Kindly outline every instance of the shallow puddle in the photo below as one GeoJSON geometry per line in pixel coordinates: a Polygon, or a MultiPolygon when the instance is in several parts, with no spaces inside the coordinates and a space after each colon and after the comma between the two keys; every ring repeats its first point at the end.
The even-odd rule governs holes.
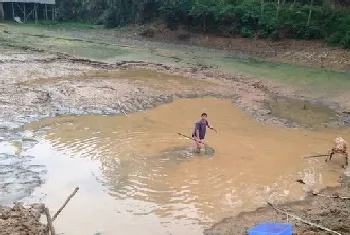
{"type": "Polygon", "coordinates": [[[188,77],[177,75],[173,75],[160,72],[148,69],[129,69],[131,70],[113,71],[102,71],[104,70],[90,71],[85,73],[81,76],[65,76],[54,78],[41,78],[19,83],[17,85],[44,85],[51,84],[64,81],[86,81],[97,80],[120,79],[129,79],[133,81],[135,86],[138,85],[145,85],[148,87],[156,89],[176,90],[180,87],[178,86],[195,87],[198,89],[202,88],[206,88],[215,84],[218,84],[213,81],[204,80],[200,80],[188,77]]]}
{"type": "Polygon", "coordinates": [[[324,158],[302,159],[305,155],[326,153],[332,145],[334,137],[341,136],[346,139],[350,139],[350,133],[346,130],[327,130],[320,132],[297,129],[290,129],[256,122],[252,117],[233,105],[231,100],[209,98],[181,99],[144,112],[133,113],[126,116],[69,116],[46,119],[36,123],[29,124],[26,128],[31,131],[45,126],[44,134],[38,137],[38,143],[23,153],[29,156],[35,156],[32,163],[44,165],[47,171],[45,184],[35,190],[31,197],[24,201],[31,202],[42,198],[52,211],[56,211],[75,187],[79,186],[80,190],[55,222],[56,230],[67,235],[84,234],[128,234],[132,235],[185,234],[198,235],[214,222],[245,210],[252,210],[266,204],[266,200],[281,201],[300,199],[303,195],[302,186],[294,181],[300,178],[314,184],[315,188],[337,185],[337,181],[344,159],[336,156],[331,163],[325,163],[324,158]],[[206,153],[194,154],[192,141],[178,135],[177,132],[190,135],[195,122],[203,111],[208,113],[209,121],[217,128],[218,133],[208,130],[206,140],[209,147],[206,153]]]}
{"type": "Polygon", "coordinates": [[[311,127],[319,127],[324,124],[329,123],[337,119],[337,114],[334,110],[327,106],[320,104],[313,103],[306,101],[290,99],[277,99],[272,101],[267,104],[271,110],[271,114],[279,118],[285,119],[292,122],[301,123],[311,127]]]}

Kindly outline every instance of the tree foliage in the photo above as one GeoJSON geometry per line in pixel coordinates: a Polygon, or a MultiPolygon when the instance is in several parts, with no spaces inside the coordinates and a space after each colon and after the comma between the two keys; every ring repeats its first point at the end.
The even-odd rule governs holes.
{"type": "Polygon", "coordinates": [[[162,19],[170,29],[176,29],[181,25],[192,31],[220,34],[226,37],[242,36],[249,38],[271,38],[276,40],[280,38],[311,39],[325,39],[328,43],[350,48],[350,13],[348,8],[350,0],[336,0],[337,2],[326,0],[222,0],[58,0],[60,19],[66,21],[83,21],[113,27],[124,26],[128,24],[144,24],[156,19],[162,19]]]}

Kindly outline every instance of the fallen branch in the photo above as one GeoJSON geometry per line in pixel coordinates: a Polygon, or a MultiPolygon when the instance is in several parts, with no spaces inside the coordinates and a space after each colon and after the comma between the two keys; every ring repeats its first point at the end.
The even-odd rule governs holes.
{"type": "MultiPolygon", "coordinates": [[[[72,194],[69,195],[65,202],[61,207],[54,215],[51,221],[51,216],[50,218],[51,222],[50,223],[51,223],[51,227],[50,228],[49,221],[48,219],[48,224],[45,231],[45,234],[47,234],[49,230],[51,231],[51,235],[56,235],[54,234],[53,234],[51,228],[52,227],[53,229],[52,223],[62,211],[68,203],[72,197],[76,194],[79,189],[79,187],[76,187],[72,194]]],[[[49,210],[45,211],[47,210],[44,211],[47,217],[48,217],[49,210]]]]}
{"type": "Polygon", "coordinates": [[[305,159],[311,158],[322,157],[326,156],[326,157],[330,155],[328,154],[321,154],[319,155],[315,155],[302,157],[305,159]]]}
{"type": "Polygon", "coordinates": [[[316,193],[313,193],[314,196],[318,196],[330,198],[337,198],[341,199],[348,200],[350,199],[350,197],[346,197],[338,195],[328,195],[316,193]]]}
{"type": "Polygon", "coordinates": [[[52,220],[53,222],[62,211],[68,203],[72,197],[76,194],[79,189],[79,187],[76,187],[72,194],[69,195],[65,202],[61,207],[54,215],[52,218],[52,220]]]}
{"type": "Polygon", "coordinates": [[[296,215],[290,213],[273,205],[272,203],[268,202],[267,202],[269,206],[270,206],[277,211],[285,214],[299,221],[308,225],[313,226],[325,231],[339,235],[343,235],[338,232],[332,230],[321,225],[317,224],[304,220],[296,215]]]}
{"type": "Polygon", "coordinates": [[[47,234],[49,230],[51,234],[52,235],[56,235],[56,233],[52,223],[52,220],[50,214],[49,209],[45,207],[44,210],[47,220],[47,227],[46,232],[47,234]]]}

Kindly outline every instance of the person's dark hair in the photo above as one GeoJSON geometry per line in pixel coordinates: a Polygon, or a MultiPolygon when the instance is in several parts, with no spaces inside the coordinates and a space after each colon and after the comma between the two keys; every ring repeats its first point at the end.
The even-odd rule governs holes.
{"type": "Polygon", "coordinates": [[[201,116],[202,118],[203,116],[207,117],[207,113],[202,113],[201,116]]]}

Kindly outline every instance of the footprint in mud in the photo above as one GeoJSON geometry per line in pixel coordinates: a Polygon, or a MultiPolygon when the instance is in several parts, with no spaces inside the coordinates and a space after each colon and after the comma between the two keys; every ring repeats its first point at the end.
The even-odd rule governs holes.
{"type": "Polygon", "coordinates": [[[46,175],[46,167],[41,165],[30,165],[30,161],[34,158],[30,156],[19,156],[2,153],[0,153],[0,204],[8,204],[21,199],[29,195],[33,192],[35,188],[43,184],[43,176],[46,175]]]}

